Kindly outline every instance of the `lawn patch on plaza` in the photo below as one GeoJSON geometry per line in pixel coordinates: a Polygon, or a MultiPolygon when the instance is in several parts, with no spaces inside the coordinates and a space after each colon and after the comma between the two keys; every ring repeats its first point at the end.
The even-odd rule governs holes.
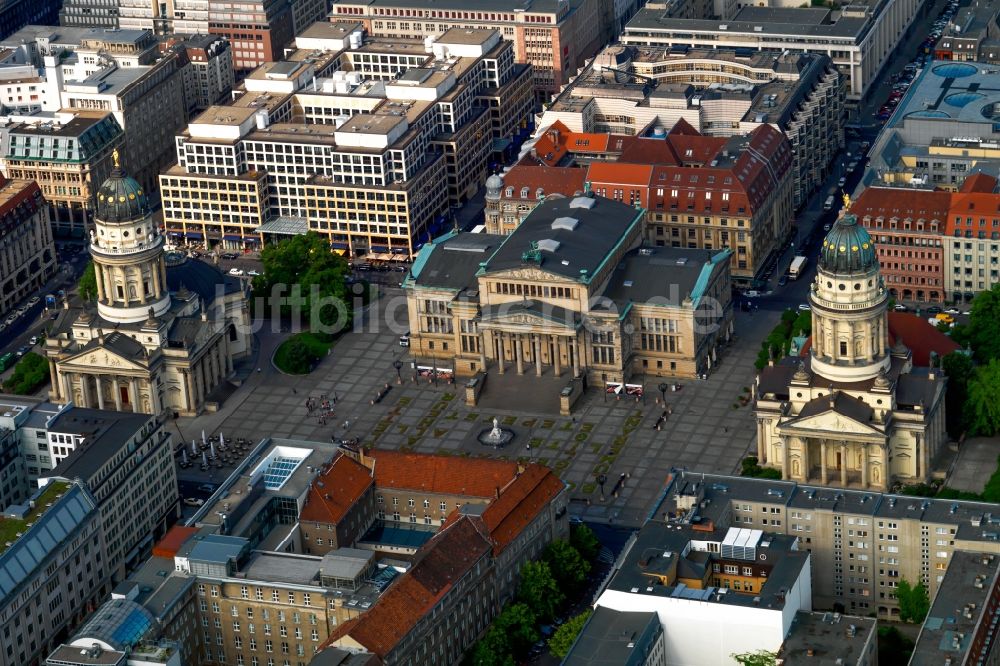
{"type": "Polygon", "coordinates": [[[597,486],[593,483],[587,483],[581,486],[581,492],[585,494],[592,494],[595,490],[597,486]]]}
{"type": "Polygon", "coordinates": [[[294,375],[305,375],[310,373],[333,346],[333,341],[326,341],[325,336],[321,336],[308,331],[304,331],[290,337],[280,344],[273,357],[275,366],[284,373],[294,375]]]}
{"type": "Polygon", "coordinates": [[[575,440],[578,442],[583,442],[587,440],[589,435],[585,432],[580,432],[575,436],[575,440]]]}
{"type": "Polygon", "coordinates": [[[550,429],[554,426],[554,422],[555,421],[546,419],[542,422],[541,427],[541,428],[546,429],[550,429]]]}

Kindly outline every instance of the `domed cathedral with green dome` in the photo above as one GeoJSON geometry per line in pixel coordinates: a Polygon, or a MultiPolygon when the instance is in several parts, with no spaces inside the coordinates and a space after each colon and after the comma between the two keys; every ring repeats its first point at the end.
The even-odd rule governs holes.
{"type": "MultiPolygon", "coordinates": [[[[850,200],[845,197],[845,210],[826,235],[820,251],[816,277],[810,288],[809,301],[812,318],[812,335],[801,356],[772,361],[758,375],[754,389],[759,464],[781,469],[783,479],[843,487],[888,491],[894,483],[928,482],[935,458],[946,443],[944,390],[946,381],[938,369],[914,367],[912,354],[900,335],[893,336],[888,319],[889,296],[883,282],[873,240],[849,209],[850,200]]],[[[914,331],[929,325],[914,318],[914,331]]]]}
{"type": "Polygon", "coordinates": [[[164,239],[151,214],[150,205],[142,186],[126,173],[115,150],[113,172],[98,190],[95,218],[88,248],[94,265],[97,288],[97,305],[61,311],[45,347],[50,363],[50,400],[84,407],[155,414],[165,413],[196,414],[216,404],[233,372],[233,361],[248,354],[250,348],[246,285],[240,280],[224,275],[213,266],[164,249],[164,239]]]}

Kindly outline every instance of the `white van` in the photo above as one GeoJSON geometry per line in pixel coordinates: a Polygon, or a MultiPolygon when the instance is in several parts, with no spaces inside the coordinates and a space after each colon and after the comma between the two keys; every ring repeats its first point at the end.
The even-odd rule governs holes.
{"type": "Polygon", "coordinates": [[[834,205],[835,197],[831,195],[827,197],[824,203],[824,211],[830,211],[834,205]]]}
{"type": "Polygon", "coordinates": [[[408,348],[410,345],[410,339],[409,332],[399,337],[399,346],[408,348]]]}

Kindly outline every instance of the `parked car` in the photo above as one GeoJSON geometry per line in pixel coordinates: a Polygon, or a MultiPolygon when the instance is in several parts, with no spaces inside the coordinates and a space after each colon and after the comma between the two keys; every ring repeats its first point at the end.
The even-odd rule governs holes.
{"type": "Polygon", "coordinates": [[[217,486],[205,483],[207,484],[202,484],[198,486],[198,490],[210,494],[215,492],[217,486]]]}
{"type": "Polygon", "coordinates": [[[900,312],[904,312],[908,311],[908,307],[906,305],[898,303],[894,305],[894,310],[900,312]]]}
{"type": "Polygon", "coordinates": [[[805,303],[798,305],[798,310],[803,311],[810,311],[811,309],[810,305],[805,303]]]}
{"type": "Polygon", "coordinates": [[[962,314],[960,310],[956,308],[952,307],[954,308],[949,308],[943,311],[947,314],[955,316],[962,314]]]}
{"type": "Polygon", "coordinates": [[[39,302],[40,298],[37,296],[33,296],[28,302],[29,307],[33,306],[39,302]]]}
{"type": "Polygon", "coordinates": [[[234,276],[240,277],[245,275],[245,271],[243,269],[235,268],[231,268],[229,271],[229,275],[234,276]]]}
{"type": "Polygon", "coordinates": [[[408,348],[410,345],[410,337],[409,332],[405,334],[400,336],[399,339],[399,346],[401,347],[408,348]]]}
{"type": "Polygon", "coordinates": [[[788,280],[787,276],[783,275],[779,277],[778,282],[778,286],[784,286],[786,285],[788,280]]]}
{"type": "Polygon", "coordinates": [[[32,336],[29,340],[29,344],[32,346],[37,345],[39,341],[39,337],[37,336],[32,336]]]}
{"type": "Polygon", "coordinates": [[[247,275],[253,277],[259,276],[260,274],[261,273],[257,271],[252,269],[248,271],[247,270],[247,275]]]}
{"type": "Polygon", "coordinates": [[[938,306],[934,305],[936,306],[931,306],[926,309],[927,313],[934,315],[940,314],[942,312],[942,308],[938,306]]]}
{"type": "Polygon", "coordinates": [[[185,505],[193,507],[199,507],[204,504],[204,500],[197,498],[186,498],[182,501],[185,505]]]}

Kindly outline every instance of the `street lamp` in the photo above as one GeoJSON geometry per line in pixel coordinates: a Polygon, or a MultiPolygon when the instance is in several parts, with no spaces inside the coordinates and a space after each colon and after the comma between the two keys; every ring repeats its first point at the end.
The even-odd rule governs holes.
{"type": "Polygon", "coordinates": [[[663,404],[666,405],[666,399],[665,394],[669,385],[665,382],[661,382],[658,386],[658,388],[661,393],[661,399],[663,404]]]}
{"type": "Polygon", "coordinates": [[[401,376],[400,372],[403,364],[399,359],[393,361],[393,366],[396,371],[397,375],[397,385],[401,384],[401,376]]]}

